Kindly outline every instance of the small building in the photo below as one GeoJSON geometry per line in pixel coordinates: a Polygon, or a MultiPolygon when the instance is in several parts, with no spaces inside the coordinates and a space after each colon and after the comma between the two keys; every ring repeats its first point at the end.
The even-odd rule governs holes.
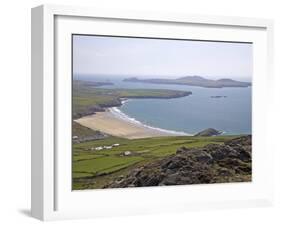
{"type": "Polygon", "coordinates": [[[95,150],[100,151],[98,150],[103,150],[103,147],[96,147],[95,150]]]}
{"type": "Polygon", "coordinates": [[[107,149],[112,149],[112,146],[105,146],[102,148],[107,149]]]}
{"type": "Polygon", "coordinates": [[[78,139],[78,136],[74,136],[71,138],[75,139],[78,139]]]}
{"type": "Polygon", "coordinates": [[[124,154],[124,156],[128,156],[131,155],[131,151],[125,151],[124,154]]]}
{"type": "Polygon", "coordinates": [[[117,143],[112,145],[113,147],[117,147],[121,145],[117,143]]]}

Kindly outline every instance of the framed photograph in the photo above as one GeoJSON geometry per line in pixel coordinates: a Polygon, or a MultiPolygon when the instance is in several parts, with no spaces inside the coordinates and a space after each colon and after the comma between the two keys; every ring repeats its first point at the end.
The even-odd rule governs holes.
{"type": "Polygon", "coordinates": [[[200,209],[259,206],[270,205],[273,199],[272,171],[272,153],[267,142],[266,118],[272,73],[273,21],[263,19],[173,14],[156,14],[152,12],[127,12],[60,6],[45,5],[32,9],[32,216],[44,220],[168,212],[200,209]]]}

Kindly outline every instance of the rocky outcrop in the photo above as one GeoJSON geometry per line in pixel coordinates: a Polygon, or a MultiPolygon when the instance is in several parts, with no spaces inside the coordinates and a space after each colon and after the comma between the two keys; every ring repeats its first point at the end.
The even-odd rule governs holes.
{"type": "Polygon", "coordinates": [[[195,136],[216,136],[221,134],[222,132],[212,128],[207,128],[209,129],[206,129],[194,135],[195,136]]]}
{"type": "Polygon", "coordinates": [[[111,183],[105,186],[106,188],[133,187],[172,185],[201,184],[234,182],[244,182],[251,181],[251,174],[252,170],[251,163],[252,156],[251,151],[251,136],[244,136],[226,142],[223,144],[210,144],[202,148],[191,148],[183,147],[177,150],[176,154],[135,169],[126,176],[122,176],[111,183]]]}

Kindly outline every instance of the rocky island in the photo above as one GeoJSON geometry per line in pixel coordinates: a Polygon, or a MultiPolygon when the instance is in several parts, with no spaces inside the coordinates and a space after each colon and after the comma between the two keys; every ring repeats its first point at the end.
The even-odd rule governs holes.
{"type": "Polygon", "coordinates": [[[145,79],[139,79],[136,77],[127,78],[122,81],[129,82],[140,82],[144,83],[161,84],[171,84],[182,85],[197,86],[207,88],[213,88],[234,87],[247,87],[251,86],[251,82],[243,82],[225,78],[223,79],[213,80],[204,78],[200,76],[184,76],[186,77],[182,77],[175,79],[163,79],[159,78],[145,79]]]}
{"type": "Polygon", "coordinates": [[[218,131],[218,130],[211,128],[207,128],[209,129],[206,129],[194,135],[195,136],[216,136],[222,134],[222,131],[218,131]]]}
{"type": "Polygon", "coordinates": [[[217,95],[215,96],[211,96],[211,98],[226,98],[228,96],[217,95]]]}

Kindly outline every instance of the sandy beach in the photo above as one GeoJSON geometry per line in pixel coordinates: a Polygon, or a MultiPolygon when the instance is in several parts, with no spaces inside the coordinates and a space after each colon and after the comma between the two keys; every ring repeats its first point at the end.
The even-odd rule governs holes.
{"type": "Polygon", "coordinates": [[[153,137],[166,136],[172,136],[189,135],[182,133],[178,133],[171,131],[159,130],[159,129],[146,126],[139,123],[135,123],[118,116],[109,110],[103,112],[98,112],[92,115],[83,117],[76,120],[75,121],[80,124],[91,129],[100,131],[114,136],[121,137],[129,139],[133,139],[153,137]]]}

